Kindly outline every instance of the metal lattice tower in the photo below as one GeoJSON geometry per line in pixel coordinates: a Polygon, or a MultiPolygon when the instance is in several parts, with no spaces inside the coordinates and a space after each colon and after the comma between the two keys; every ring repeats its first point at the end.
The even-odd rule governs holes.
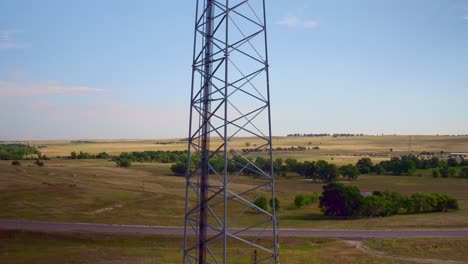
{"type": "Polygon", "coordinates": [[[184,263],[278,263],[277,228],[276,213],[274,209],[263,209],[255,205],[253,201],[265,198],[273,203],[270,207],[275,208],[275,199],[272,147],[266,17],[265,10],[265,0],[196,0],[196,9],[195,33],[188,147],[184,248],[184,263]]]}

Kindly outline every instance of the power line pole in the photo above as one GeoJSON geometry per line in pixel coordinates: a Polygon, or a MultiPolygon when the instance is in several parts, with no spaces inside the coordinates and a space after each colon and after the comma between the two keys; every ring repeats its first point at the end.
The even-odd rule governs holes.
{"type": "Polygon", "coordinates": [[[278,263],[277,228],[272,147],[267,34],[265,0],[196,0],[196,11],[189,127],[187,172],[184,247],[183,263],[229,263],[250,262],[253,253],[257,263],[278,263]],[[266,210],[255,205],[254,201],[262,197],[272,198],[272,210],[266,210]],[[264,166],[259,166],[254,160],[263,158],[269,161],[264,166]],[[241,140],[249,140],[248,144],[243,145],[241,140]],[[252,142],[254,147],[243,148],[252,142]],[[242,189],[238,183],[244,183],[242,189]]]}

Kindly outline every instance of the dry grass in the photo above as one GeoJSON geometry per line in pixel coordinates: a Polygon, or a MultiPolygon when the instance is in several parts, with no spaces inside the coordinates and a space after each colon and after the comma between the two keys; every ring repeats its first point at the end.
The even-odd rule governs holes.
{"type": "MultiPolygon", "coordinates": [[[[17,231],[0,231],[0,262],[5,264],[34,263],[149,263],[181,263],[182,257],[182,238],[177,236],[129,235],[115,235],[80,233],[52,233],[17,231]]],[[[280,263],[297,264],[314,263],[393,263],[384,258],[368,255],[360,250],[342,241],[318,238],[289,238],[285,240],[280,240],[280,263]]],[[[250,263],[250,261],[242,261],[238,263],[250,263]]],[[[237,245],[233,244],[230,248],[237,245]]],[[[250,259],[249,255],[246,259],[250,259]]]]}
{"type": "MultiPolygon", "coordinates": [[[[322,159],[330,161],[332,157],[335,163],[342,164],[353,163],[359,159],[362,155],[377,154],[383,155],[394,154],[396,155],[408,153],[409,136],[366,136],[364,137],[274,137],[273,142],[274,148],[280,147],[284,148],[302,146],[308,148],[319,146],[321,150],[310,150],[298,152],[277,152],[275,156],[296,158],[300,160],[315,160],[322,159]]],[[[82,151],[94,154],[105,151],[112,155],[117,155],[124,152],[151,150],[185,150],[187,147],[187,143],[178,139],[156,140],[90,140],[82,141],[87,143],[80,143],[68,141],[36,141],[28,142],[33,145],[42,147],[41,151],[50,157],[63,156],[69,156],[72,151],[82,151]]],[[[411,136],[411,151],[418,152],[424,151],[437,152],[441,151],[450,152],[468,152],[468,136],[455,137],[443,136],[411,136]]],[[[264,142],[251,138],[235,138],[230,142],[230,146],[237,149],[250,148],[263,144],[264,142]]],[[[220,144],[219,140],[215,138],[211,141],[214,146],[220,144]]],[[[385,159],[385,157],[378,157],[379,161],[385,159]]]]}
{"type": "MultiPolygon", "coordinates": [[[[32,161],[24,161],[22,166],[11,166],[8,162],[0,161],[0,218],[51,221],[161,225],[182,226],[185,195],[185,181],[183,177],[171,176],[168,164],[136,164],[130,169],[115,168],[113,162],[94,160],[52,160],[46,162],[46,166],[42,168],[32,166],[32,161]]],[[[276,188],[281,207],[279,212],[280,226],[287,227],[365,229],[408,228],[468,228],[468,181],[460,179],[435,179],[431,177],[385,176],[361,176],[357,181],[346,183],[358,186],[362,191],[385,190],[399,191],[403,193],[424,192],[440,192],[459,199],[461,210],[455,212],[412,215],[401,215],[384,218],[345,220],[330,220],[322,216],[316,203],[296,210],[292,206],[295,195],[321,191],[322,184],[313,183],[298,177],[285,178],[281,177],[277,180],[276,188]]],[[[240,177],[232,187],[238,191],[249,189],[258,180],[247,177],[240,177]]],[[[244,216],[237,225],[249,224],[253,220],[258,220],[258,214],[250,213],[244,216]]]]}
{"type": "Polygon", "coordinates": [[[466,250],[468,247],[468,238],[419,238],[417,239],[394,239],[372,240],[366,241],[365,245],[375,250],[382,251],[388,254],[392,255],[416,258],[433,259],[457,261],[468,261],[468,251],[466,250]]]}

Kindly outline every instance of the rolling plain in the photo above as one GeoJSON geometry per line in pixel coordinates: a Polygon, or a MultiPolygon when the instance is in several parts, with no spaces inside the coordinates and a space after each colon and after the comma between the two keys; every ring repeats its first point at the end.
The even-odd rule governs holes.
{"type": "MultiPolygon", "coordinates": [[[[153,163],[133,163],[130,168],[117,168],[112,160],[73,160],[65,158],[73,151],[81,151],[93,154],[104,152],[115,155],[125,152],[152,150],[184,150],[188,146],[185,141],[178,139],[165,140],[97,140],[75,141],[38,141],[28,142],[50,158],[43,167],[33,166],[33,160],[21,161],[22,166],[12,166],[10,161],[0,161],[0,219],[15,219],[47,221],[139,225],[183,226],[185,194],[185,177],[174,176],[170,169],[171,164],[153,163]]],[[[457,178],[433,178],[428,171],[419,171],[412,176],[362,175],[355,181],[343,181],[344,184],[357,186],[362,192],[383,191],[397,191],[403,194],[436,192],[449,195],[457,199],[461,210],[443,213],[405,214],[381,218],[361,218],[345,220],[331,219],[323,216],[316,203],[299,208],[294,207],[295,195],[321,192],[323,185],[289,173],[276,178],[276,192],[281,205],[278,213],[280,228],[345,229],[363,230],[368,229],[468,229],[468,180],[457,178]]],[[[41,259],[40,263],[180,263],[182,241],[180,237],[156,235],[99,235],[88,233],[65,233],[0,230],[0,263],[38,263],[31,260],[41,259]]],[[[365,136],[356,137],[274,137],[273,142],[275,148],[291,149],[301,146],[306,150],[274,151],[274,157],[313,161],[321,159],[339,165],[354,163],[362,157],[370,157],[373,162],[388,160],[392,156],[424,152],[468,152],[468,136],[365,136]]],[[[326,238],[289,238],[281,238],[281,255],[285,263],[332,263],[413,263],[412,257],[443,260],[466,261],[468,257],[462,253],[452,253],[468,245],[468,239],[404,239],[400,240],[380,239],[365,241],[360,243],[375,250],[389,252],[389,256],[379,255],[344,241],[326,238]],[[395,262],[395,255],[408,257],[395,262]],[[416,249],[405,251],[400,245],[416,249]]],[[[257,179],[243,175],[232,188],[239,190],[248,189],[257,179]]],[[[238,147],[256,145],[255,141],[248,138],[236,138],[230,143],[238,147]]]]}

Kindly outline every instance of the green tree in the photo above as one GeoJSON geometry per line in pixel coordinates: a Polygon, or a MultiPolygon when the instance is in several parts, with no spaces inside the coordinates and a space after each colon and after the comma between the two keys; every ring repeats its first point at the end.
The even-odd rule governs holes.
{"type": "Polygon", "coordinates": [[[383,165],[377,164],[373,167],[373,173],[374,171],[376,175],[380,175],[384,172],[384,168],[381,166],[383,165]]]}
{"type": "Polygon", "coordinates": [[[450,167],[454,167],[458,166],[458,163],[456,159],[454,158],[450,158],[448,159],[447,160],[447,165],[450,167]]]}
{"type": "Polygon", "coordinates": [[[441,177],[446,178],[449,176],[449,168],[447,164],[443,163],[439,168],[439,172],[441,176],[441,177]]]}
{"type": "Polygon", "coordinates": [[[373,165],[371,159],[369,158],[362,158],[356,163],[356,167],[358,167],[360,173],[363,174],[367,174],[371,172],[371,169],[373,165]]]}
{"type": "Polygon", "coordinates": [[[295,159],[289,158],[285,160],[286,168],[287,171],[291,172],[295,172],[296,170],[297,164],[298,166],[298,161],[295,159]]]}
{"type": "Polygon", "coordinates": [[[273,210],[273,206],[274,207],[276,212],[277,211],[280,209],[280,203],[278,199],[277,198],[276,196],[274,200],[274,205],[273,204],[273,199],[270,199],[269,204],[271,209],[272,208],[273,210]]]}
{"type": "Polygon", "coordinates": [[[389,201],[386,200],[385,197],[378,195],[369,195],[371,196],[364,197],[360,213],[363,216],[371,217],[380,216],[388,216],[392,214],[391,206],[390,205],[389,201]]]}
{"type": "Polygon", "coordinates": [[[274,167],[274,170],[277,175],[279,175],[283,170],[284,172],[284,168],[283,163],[284,163],[283,159],[279,158],[276,158],[273,163],[274,167]]]}
{"type": "Polygon", "coordinates": [[[71,151],[71,155],[70,158],[73,159],[77,159],[77,154],[74,150],[72,153],[71,151]]]}
{"type": "Polygon", "coordinates": [[[319,206],[324,215],[328,216],[332,216],[349,217],[359,215],[360,210],[364,199],[359,190],[359,189],[353,186],[344,186],[343,184],[335,183],[331,183],[323,186],[323,192],[321,197],[319,206]]]}
{"type": "Polygon", "coordinates": [[[359,168],[351,164],[349,164],[347,165],[342,166],[339,168],[339,172],[341,175],[349,180],[353,180],[357,179],[360,174],[359,168]]]}
{"type": "Polygon", "coordinates": [[[332,182],[336,180],[338,176],[338,170],[335,164],[330,164],[327,162],[323,160],[318,160],[315,165],[316,169],[316,173],[318,177],[322,182],[326,182],[327,183],[332,182]]]}
{"type": "Polygon", "coordinates": [[[257,197],[257,199],[252,203],[256,206],[266,211],[268,209],[267,206],[268,206],[267,203],[267,199],[263,196],[259,196],[261,197],[257,197]]]}

